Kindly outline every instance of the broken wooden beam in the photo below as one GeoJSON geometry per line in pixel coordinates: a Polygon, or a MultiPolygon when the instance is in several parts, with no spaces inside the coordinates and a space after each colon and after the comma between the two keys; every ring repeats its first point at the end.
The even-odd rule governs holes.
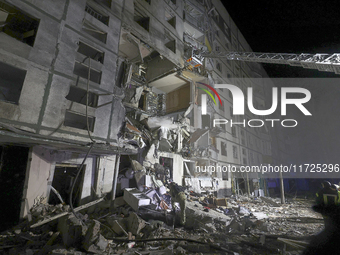
{"type": "MultiPolygon", "coordinates": [[[[64,212],[59,214],[58,214],[50,218],[48,218],[40,222],[34,224],[30,226],[30,228],[34,228],[40,226],[57,219],[67,215],[72,213],[70,212],[64,212]]],[[[74,209],[74,212],[77,212],[83,209],[87,208],[100,202],[104,200],[104,197],[86,204],[78,207],[74,209]]]]}

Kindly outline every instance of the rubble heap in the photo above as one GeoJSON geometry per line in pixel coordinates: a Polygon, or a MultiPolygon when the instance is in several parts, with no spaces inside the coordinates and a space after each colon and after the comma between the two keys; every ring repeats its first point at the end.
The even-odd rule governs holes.
{"type": "Polygon", "coordinates": [[[69,205],[48,205],[44,199],[30,210],[31,220],[26,220],[16,227],[0,234],[0,249],[2,254],[108,254],[256,254],[287,254],[299,254],[311,236],[322,229],[322,217],[309,209],[313,201],[294,199],[282,205],[276,199],[263,197],[247,197],[243,196],[219,199],[212,196],[198,194],[187,190],[187,220],[184,226],[180,226],[179,209],[173,214],[167,191],[159,188],[146,187],[144,192],[134,189],[125,189],[123,196],[119,197],[112,201],[96,200],[95,204],[85,205],[75,209],[76,215],[70,212],[69,205]]]}

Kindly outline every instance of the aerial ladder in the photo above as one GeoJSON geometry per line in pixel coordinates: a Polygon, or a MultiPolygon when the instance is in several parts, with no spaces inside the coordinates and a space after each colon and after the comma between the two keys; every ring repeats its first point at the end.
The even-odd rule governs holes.
{"type": "Polygon", "coordinates": [[[315,69],[320,71],[333,72],[340,75],[340,53],[330,54],[319,53],[315,54],[309,54],[303,53],[299,54],[283,53],[267,53],[245,52],[217,52],[201,51],[197,49],[193,49],[190,57],[186,60],[188,64],[192,67],[198,67],[202,65],[205,58],[216,58],[229,60],[233,60],[253,62],[263,63],[284,64],[292,66],[296,66],[305,68],[310,69],[315,69]]]}

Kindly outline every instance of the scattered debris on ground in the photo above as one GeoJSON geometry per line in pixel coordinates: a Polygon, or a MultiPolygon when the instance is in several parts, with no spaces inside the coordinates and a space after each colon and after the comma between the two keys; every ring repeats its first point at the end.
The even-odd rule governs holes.
{"type": "Polygon", "coordinates": [[[1,254],[19,255],[44,254],[147,254],[300,254],[302,249],[307,245],[310,237],[323,229],[323,220],[321,216],[311,210],[312,201],[304,199],[294,199],[283,205],[276,199],[270,198],[241,196],[224,199],[217,199],[211,196],[188,192],[186,211],[187,219],[184,226],[180,226],[180,214],[179,209],[173,212],[171,207],[170,196],[159,189],[147,189],[145,193],[135,189],[126,189],[123,196],[117,198],[111,202],[101,199],[75,209],[76,218],[67,205],[48,205],[45,199],[41,199],[30,210],[31,221],[25,220],[19,225],[0,234],[0,246],[1,254]]]}

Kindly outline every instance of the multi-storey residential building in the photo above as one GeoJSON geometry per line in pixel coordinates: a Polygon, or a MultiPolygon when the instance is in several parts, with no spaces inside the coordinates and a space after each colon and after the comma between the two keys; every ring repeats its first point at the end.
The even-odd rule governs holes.
{"type": "MultiPolygon", "coordinates": [[[[19,0],[0,1],[0,134],[2,165],[0,179],[2,194],[9,188],[16,190],[9,197],[2,196],[3,202],[17,205],[6,213],[13,215],[12,223],[19,218],[25,216],[37,197],[42,196],[51,199],[52,187],[62,191],[64,196],[68,195],[79,166],[85,166],[76,185],[76,204],[80,205],[106,194],[115,197],[118,171],[128,165],[129,158],[134,158],[146,167],[153,168],[157,162],[170,170],[170,178],[179,183],[189,185],[196,191],[203,189],[214,191],[220,196],[231,194],[235,176],[245,180],[259,177],[218,172],[196,172],[199,166],[248,165],[267,163],[271,160],[271,130],[264,127],[256,129],[241,125],[213,127],[213,119],[220,118],[242,122],[255,118],[248,110],[244,119],[233,115],[232,96],[227,89],[217,89],[223,104],[215,105],[208,99],[207,115],[202,114],[201,96],[204,92],[198,88],[202,82],[213,87],[217,84],[232,83],[245,91],[248,86],[254,87],[254,105],[259,109],[266,109],[266,99],[271,96],[265,89],[272,86],[270,82],[250,79],[267,77],[265,71],[259,64],[229,61],[223,58],[211,59],[202,57],[200,51],[252,51],[220,0],[178,0],[80,0],[44,1],[38,4],[19,0]],[[11,167],[15,162],[17,166],[14,172],[11,167]]],[[[249,192],[249,186],[241,181],[235,186],[249,192]]]]}

